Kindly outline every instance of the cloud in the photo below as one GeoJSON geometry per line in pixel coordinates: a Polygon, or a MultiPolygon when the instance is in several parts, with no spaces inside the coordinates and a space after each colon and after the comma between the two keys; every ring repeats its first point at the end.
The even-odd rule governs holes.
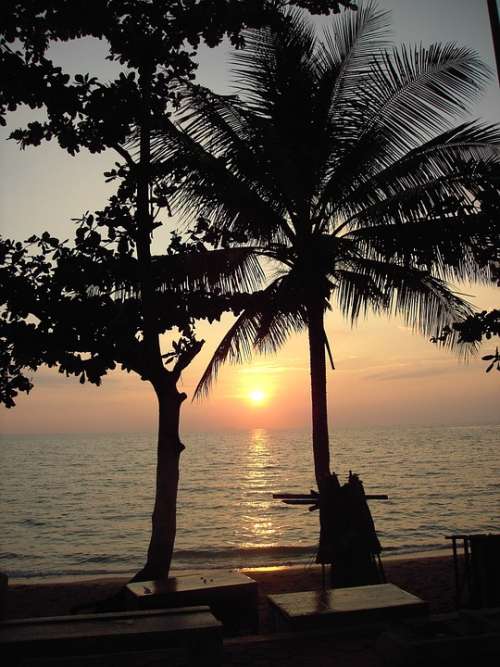
{"type": "Polygon", "coordinates": [[[255,374],[259,375],[268,374],[278,374],[292,372],[300,372],[308,370],[308,366],[304,365],[290,365],[260,364],[256,364],[248,367],[240,368],[239,371],[242,374],[255,374]]]}
{"type": "MultiPolygon", "coordinates": [[[[68,378],[65,373],[61,373],[55,368],[42,367],[35,372],[27,373],[36,387],[44,387],[65,390],[71,385],[80,386],[79,380],[79,376],[70,375],[68,378]]],[[[127,382],[128,378],[133,377],[133,374],[128,374],[119,370],[109,371],[106,375],[102,377],[102,383],[111,384],[118,387],[127,389],[131,382],[127,382]]],[[[85,385],[94,386],[86,381],[85,385]]]]}
{"type": "Polygon", "coordinates": [[[444,362],[436,360],[425,363],[412,361],[401,363],[396,366],[391,366],[378,372],[367,374],[364,379],[379,381],[389,381],[398,380],[417,379],[449,374],[454,374],[463,370],[458,364],[454,364],[447,361],[444,362]]]}

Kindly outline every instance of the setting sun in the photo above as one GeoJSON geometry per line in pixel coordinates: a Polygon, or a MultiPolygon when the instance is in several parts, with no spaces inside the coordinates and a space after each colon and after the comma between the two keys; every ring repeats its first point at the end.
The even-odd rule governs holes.
{"type": "Polygon", "coordinates": [[[267,394],[263,390],[257,389],[253,389],[248,394],[248,398],[250,402],[254,405],[261,405],[265,403],[267,399],[267,394]]]}

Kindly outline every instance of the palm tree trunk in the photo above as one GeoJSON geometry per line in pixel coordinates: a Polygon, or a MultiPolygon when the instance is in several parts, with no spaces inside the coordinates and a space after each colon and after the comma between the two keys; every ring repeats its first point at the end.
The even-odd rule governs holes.
{"type": "Polygon", "coordinates": [[[179,476],[179,466],[180,454],[184,448],[179,438],[179,427],[180,407],[186,395],[178,392],[175,386],[175,381],[168,379],[168,385],[156,390],[159,407],[159,417],[155,503],[152,518],[152,529],[146,564],[134,577],[131,581],[142,581],[166,578],[169,572],[176,534],[176,511],[179,476]]]}
{"type": "Polygon", "coordinates": [[[324,318],[323,303],[317,299],[310,302],[307,308],[310,363],[312,413],[312,432],[314,463],[316,480],[319,488],[323,485],[323,481],[330,476],[330,461],[327,404],[324,318]]]}

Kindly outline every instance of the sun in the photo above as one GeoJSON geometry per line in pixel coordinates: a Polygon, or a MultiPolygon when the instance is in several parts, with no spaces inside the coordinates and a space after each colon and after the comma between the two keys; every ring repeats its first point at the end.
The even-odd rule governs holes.
{"type": "Polygon", "coordinates": [[[255,406],[259,406],[264,404],[267,400],[267,396],[266,392],[260,389],[253,389],[248,392],[247,397],[250,403],[255,406]]]}

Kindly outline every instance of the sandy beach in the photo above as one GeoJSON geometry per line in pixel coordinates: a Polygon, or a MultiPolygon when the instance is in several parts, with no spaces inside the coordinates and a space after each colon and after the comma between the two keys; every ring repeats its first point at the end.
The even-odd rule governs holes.
{"type": "MultiPolygon", "coordinates": [[[[75,606],[90,604],[114,594],[127,582],[127,578],[108,577],[91,579],[51,581],[47,583],[20,583],[10,582],[6,610],[6,618],[36,617],[69,614],[75,606]]],[[[384,565],[387,581],[393,583],[427,601],[429,605],[431,613],[441,613],[452,609],[454,602],[453,564],[451,556],[442,555],[384,560],[384,565]]],[[[264,631],[268,628],[266,594],[281,593],[297,591],[316,590],[321,587],[321,567],[316,565],[306,566],[301,565],[265,568],[245,568],[240,570],[259,583],[261,602],[261,626],[264,631]]]]}
{"type": "MultiPolygon", "coordinates": [[[[292,667],[313,664],[317,667],[334,664],[356,666],[383,665],[375,650],[374,638],[348,637],[335,639],[305,635],[272,635],[267,594],[319,589],[321,585],[321,569],[318,565],[267,568],[246,568],[241,570],[259,583],[260,602],[259,606],[260,632],[259,636],[230,638],[224,641],[224,665],[252,665],[258,667],[281,665],[292,667]]],[[[91,603],[105,598],[117,592],[125,582],[126,578],[102,578],[77,581],[55,581],[48,583],[14,583],[9,586],[6,614],[8,618],[36,617],[67,614],[77,605],[91,603]]],[[[454,606],[454,588],[452,556],[434,556],[387,559],[384,564],[387,580],[427,601],[431,613],[440,613],[452,610],[454,606]]]]}

